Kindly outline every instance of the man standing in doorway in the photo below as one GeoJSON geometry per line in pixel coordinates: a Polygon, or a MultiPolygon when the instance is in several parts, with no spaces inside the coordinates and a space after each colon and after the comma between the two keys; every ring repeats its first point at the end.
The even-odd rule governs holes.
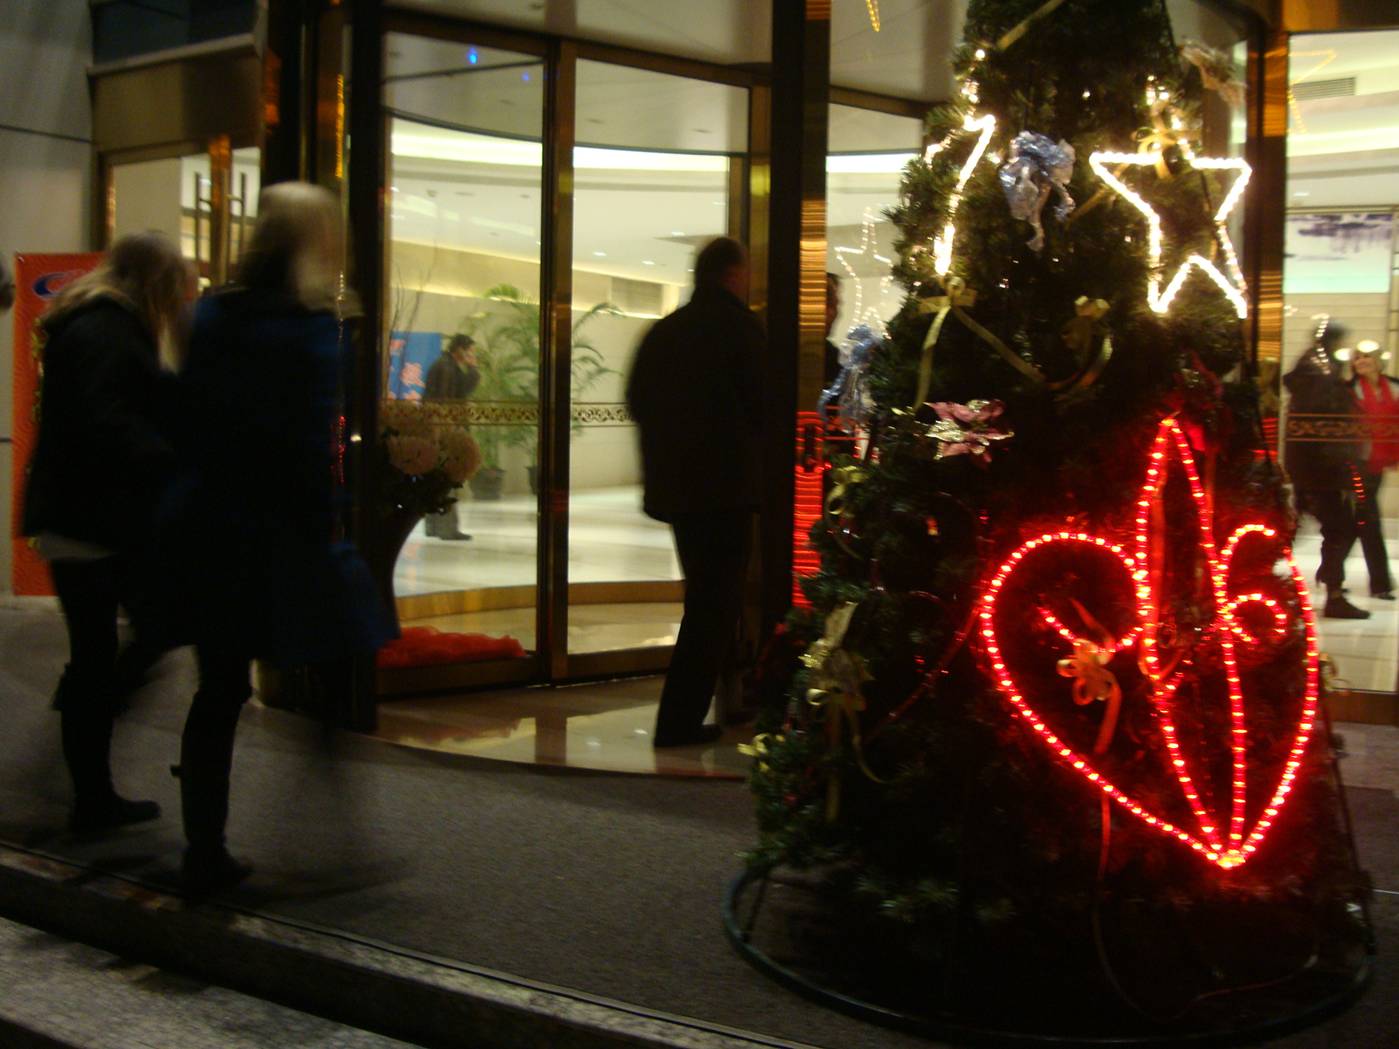
{"type": "Polygon", "coordinates": [[[759,323],[746,306],[749,274],[746,251],[736,240],[719,237],[700,250],[695,263],[695,289],[690,302],[655,324],[641,342],[628,380],[627,401],[640,429],[645,513],[670,524],[686,583],[683,619],[658,709],[654,746],[665,747],[714,742],[722,732],[719,726],[704,724],[722,664],[733,643],[740,614],[752,519],[759,495],[759,365],[765,339],[759,323]]]}
{"type": "MultiPolygon", "coordinates": [[[[423,402],[464,403],[475,390],[481,380],[473,340],[467,335],[460,333],[452,335],[447,347],[429,369],[425,378],[423,402]]],[[[472,539],[470,535],[460,530],[457,515],[456,503],[441,513],[426,515],[425,531],[427,535],[438,539],[463,541],[472,539]]]]}

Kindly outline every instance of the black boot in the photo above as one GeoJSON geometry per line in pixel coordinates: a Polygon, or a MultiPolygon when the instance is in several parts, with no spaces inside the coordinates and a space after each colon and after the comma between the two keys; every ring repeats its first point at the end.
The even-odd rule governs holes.
{"type": "Polygon", "coordinates": [[[111,715],[89,710],[66,707],[60,711],[63,753],[75,788],[75,803],[69,820],[70,830],[82,833],[99,832],[159,818],[161,811],[157,802],[147,800],[135,801],[121,798],[112,787],[110,765],[111,715]]]}

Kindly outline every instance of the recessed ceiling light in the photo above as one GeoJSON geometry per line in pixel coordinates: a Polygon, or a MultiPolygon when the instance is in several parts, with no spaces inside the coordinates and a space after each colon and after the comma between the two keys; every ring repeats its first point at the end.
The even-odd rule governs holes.
{"type": "Polygon", "coordinates": [[[683,231],[676,230],[672,230],[671,233],[672,236],[679,237],[685,236],[683,231]]]}
{"type": "Polygon", "coordinates": [[[1293,194],[1294,197],[1306,197],[1310,196],[1309,191],[1295,191],[1293,194]]]}
{"type": "Polygon", "coordinates": [[[643,260],[642,264],[646,266],[654,266],[655,264],[654,260],[648,260],[643,260]]]}
{"type": "Polygon", "coordinates": [[[596,257],[606,257],[606,253],[602,251],[594,251],[592,254],[596,257]]]}

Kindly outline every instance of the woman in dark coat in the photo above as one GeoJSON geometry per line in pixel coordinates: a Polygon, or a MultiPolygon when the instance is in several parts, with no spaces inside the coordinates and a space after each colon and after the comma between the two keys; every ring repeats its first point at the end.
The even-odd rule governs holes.
{"type": "Polygon", "coordinates": [[[191,468],[177,532],[197,544],[183,556],[193,601],[199,683],[183,734],[180,779],[187,848],[184,861],[185,886],[196,893],[235,885],[252,871],[229,854],[224,840],[234,739],[240,708],[251,693],[250,670],[254,657],[281,666],[328,664],[377,648],[393,634],[366,567],[350,547],[335,542],[338,490],[337,428],[342,361],[336,313],[342,238],[335,201],[327,191],[303,183],[284,183],[263,192],[256,226],[236,284],[200,302],[195,317],[180,401],[190,420],[181,450],[191,468]]]}
{"type": "Polygon", "coordinates": [[[22,529],[48,561],[69,635],[70,659],[57,688],[54,705],[60,710],[63,753],[76,791],[70,826],[79,831],[95,831],[157,818],[161,812],[156,802],[124,800],[113,788],[109,756],[114,719],[121,699],[118,665],[117,607],[124,606],[140,629],[138,553],[149,543],[154,507],[173,469],[174,455],[161,423],[164,378],[159,367],[159,343],[173,328],[188,297],[190,271],[174,244],[158,233],[120,237],[99,267],[62,290],[39,322],[44,341],[39,433],[25,494],[22,529]]]}

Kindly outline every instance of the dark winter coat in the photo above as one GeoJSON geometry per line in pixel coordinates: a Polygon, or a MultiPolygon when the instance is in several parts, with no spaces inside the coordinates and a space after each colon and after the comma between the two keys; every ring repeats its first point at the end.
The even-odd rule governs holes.
{"type": "Polygon", "coordinates": [[[43,356],[39,430],[24,499],[22,533],[31,537],[45,531],[127,553],[147,540],[155,504],[173,469],[174,457],[164,421],[170,380],[160,372],[156,342],[136,313],[111,298],[99,298],[67,314],[48,330],[43,356]]]}
{"type": "Polygon", "coordinates": [[[683,513],[756,508],[759,495],[760,409],[759,370],[765,339],[757,319],[734,295],[717,289],[697,289],[689,303],[656,323],[645,336],[637,352],[627,384],[627,402],[639,426],[646,514],[667,521],[683,513]]]}
{"type": "Polygon", "coordinates": [[[375,649],[394,633],[363,562],[348,544],[334,542],[340,494],[336,440],[342,364],[337,320],[329,313],[308,311],[293,302],[266,294],[234,289],[202,300],[196,312],[187,364],[181,378],[181,406],[185,414],[179,447],[187,472],[169,511],[171,542],[191,611],[196,641],[211,642],[283,665],[315,663],[375,649]]]}
{"type": "MultiPolygon", "coordinates": [[[[1349,489],[1352,484],[1352,471],[1363,457],[1364,449],[1360,443],[1346,440],[1314,440],[1289,437],[1286,443],[1284,464],[1297,489],[1315,491],[1349,489]]],[[[1289,416],[1311,414],[1356,417],[1358,407],[1351,389],[1339,376],[1337,366],[1315,349],[1305,354],[1283,380],[1290,395],[1289,416]]]]}
{"type": "Polygon", "coordinates": [[[429,368],[425,378],[425,388],[423,397],[425,401],[460,401],[468,399],[480,383],[480,370],[472,366],[463,370],[449,352],[445,350],[429,368]]]}

